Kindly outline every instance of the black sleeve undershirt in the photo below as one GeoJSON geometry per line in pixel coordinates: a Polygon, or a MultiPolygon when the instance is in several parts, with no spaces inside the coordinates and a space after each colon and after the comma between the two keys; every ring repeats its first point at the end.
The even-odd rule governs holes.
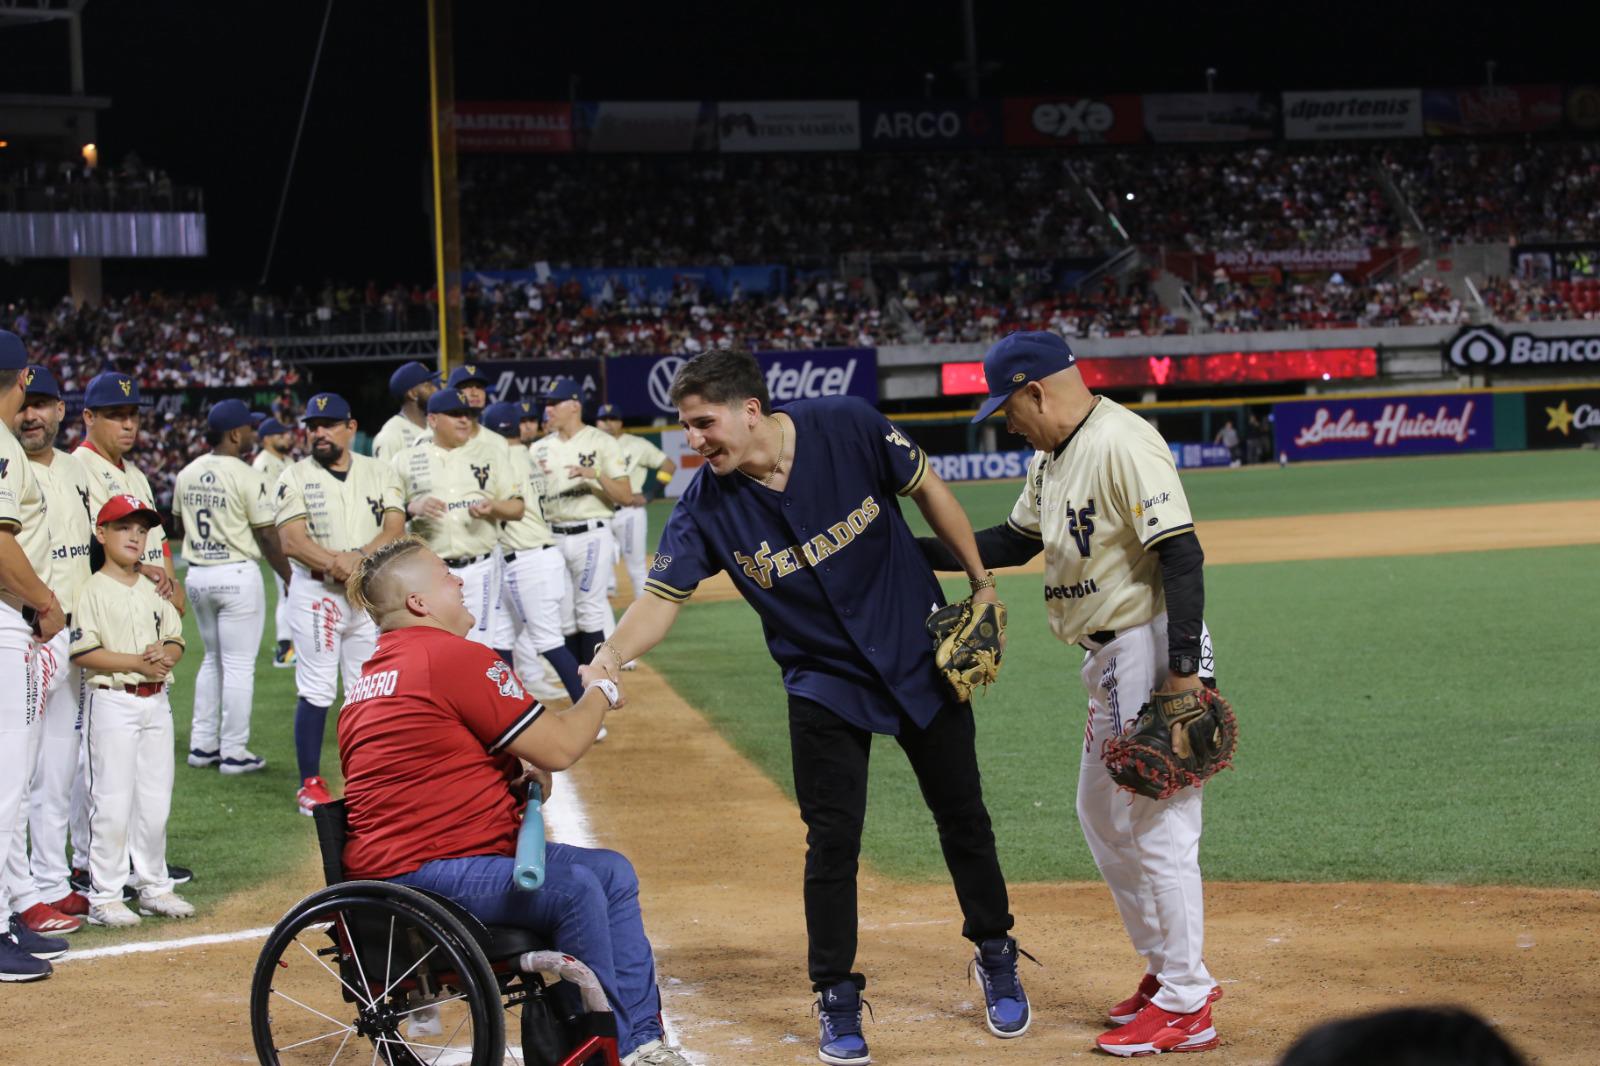
{"type": "Polygon", "coordinates": [[[1194,531],[1189,531],[1162,541],[1153,547],[1160,559],[1167,614],[1169,666],[1173,668],[1180,656],[1189,656],[1197,661],[1200,655],[1202,622],[1204,613],[1203,552],[1194,531]]]}
{"type": "MultiPolygon", "coordinates": [[[[1008,523],[975,532],[975,537],[982,564],[988,569],[1020,565],[1030,560],[1043,549],[1042,541],[1022,534],[1008,523]]],[[[932,569],[936,571],[960,571],[964,569],[951,550],[936,537],[918,537],[917,541],[932,569]]]]}

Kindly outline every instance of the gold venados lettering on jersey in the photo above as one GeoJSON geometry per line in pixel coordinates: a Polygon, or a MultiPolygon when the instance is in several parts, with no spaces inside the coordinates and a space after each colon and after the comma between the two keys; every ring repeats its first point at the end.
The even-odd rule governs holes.
{"type": "Polygon", "coordinates": [[[816,567],[826,558],[848,546],[881,514],[881,508],[873,496],[867,496],[859,507],[851,511],[844,519],[829,526],[825,533],[820,533],[808,541],[774,552],[767,541],[763,541],[753,555],[736,550],[733,555],[743,573],[763,589],[771,589],[775,577],[780,578],[796,572],[806,566],[816,567]]]}

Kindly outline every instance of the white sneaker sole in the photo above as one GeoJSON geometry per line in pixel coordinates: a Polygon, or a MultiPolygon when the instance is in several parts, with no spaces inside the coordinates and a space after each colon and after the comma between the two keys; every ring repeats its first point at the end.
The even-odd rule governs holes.
{"type": "Polygon", "coordinates": [[[986,1009],[985,1014],[986,1025],[991,1034],[1000,1039],[1009,1039],[1019,1037],[1025,1034],[1031,1026],[1031,1009],[1027,1019],[1020,1029],[1013,1031],[1005,1031],[997,1028],[989,1017],[986,1009]]]}
{"type": "Polygon", "coordinates": [[[51,975],[51,969],[38,973],[22,973],[0,972],[0,982],[9,983],[22,983],[45,979],[51,975]]]}
{"type": "Polygon", "coordinates": [[[91,916],[86,919],[88,924],[106,928],[131,928],[141,924],[137,915],[134,915],[132,921],[124,919],[112,921],[99,920],[91,916]]]}
{"type": "Polygon", "coordinates": [[[211,768],[219,766],[221,761],[220,756],[215,758],[206,757],[198,758],[191,755],[186,758],[186,762],[189,767],[200,769],[211,768]]]}
{"type": "Polygon", "coordinates": [[[223,764],[218,768],[221,774],[229,776],[237,776],[265,770],[267,764],[263,761],[242,765],[233,765],[223,764]]]}
{"type": "Polygon", "coordinates": [[[1153,1043],[1120,1045],[1108,1045],[1097,1042],[1097,1046],[1103,1051],[1121,1057],[1145,1056],[1166,1053],[1183,1053],[1209,1050],[1217,1046],[1218,1042],[1216,1031],[1214,1026],[1189,1038],[1179,1045],[1163,1049],[1156,1047],[1153,1043]]]}
{"type": "Polygon", "coordinates": [[[835,1066],[868,1066],[871,1062],[870,1053],[865,1057],[847,1058],[831,1056],[819,1049],[818,1058],[823,1062],[835,1066]]]}

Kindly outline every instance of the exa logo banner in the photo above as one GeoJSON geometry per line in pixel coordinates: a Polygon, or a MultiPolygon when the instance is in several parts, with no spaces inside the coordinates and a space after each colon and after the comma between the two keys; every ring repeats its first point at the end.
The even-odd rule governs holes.
{"type": "Polygon", "coordinates": [[[1476,371],[1519,369],[1545,370],[1588,365],[1600,365],[1600,335],[1552,337],[1541,337],[1527,332],[1504,334],[1488,325],[1463,329],[1442,349],[1445,362],[1459,370],[1476,371]]]}

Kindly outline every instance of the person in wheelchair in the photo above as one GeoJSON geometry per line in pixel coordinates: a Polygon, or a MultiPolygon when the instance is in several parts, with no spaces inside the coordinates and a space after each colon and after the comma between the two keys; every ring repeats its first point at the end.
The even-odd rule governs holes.
{"type": "Polygon", "coordinates": [[[348,878],[386,880],[448,897],[488,925],[526,927],[545,937],[553,948],[582,960],[595,973],[614,1011],[624,1066],[688,1066],[687,1060],[664,1042],[652,948],[643,929],[635,870],[619,852],[548,843],[544,882],[537,890],[522,890],[513,881],[514,859],[528,780],[538,780],[548,797],[552,773],[572,766],[592,746],[608,712],[623,701],[612,681],[593,680],[575,706],[553,712],[528,695],[518,676],[493,650],[464,638],[475,620],[464,605],[461,580],[421,541],[407,537],[380,548],[362,561],[347,585],[351,604],[370,613],[381,632],[374,653],[350,687],[338,720],[338,744],[346,786],[348,836],[343,858],[348,878]]]}

